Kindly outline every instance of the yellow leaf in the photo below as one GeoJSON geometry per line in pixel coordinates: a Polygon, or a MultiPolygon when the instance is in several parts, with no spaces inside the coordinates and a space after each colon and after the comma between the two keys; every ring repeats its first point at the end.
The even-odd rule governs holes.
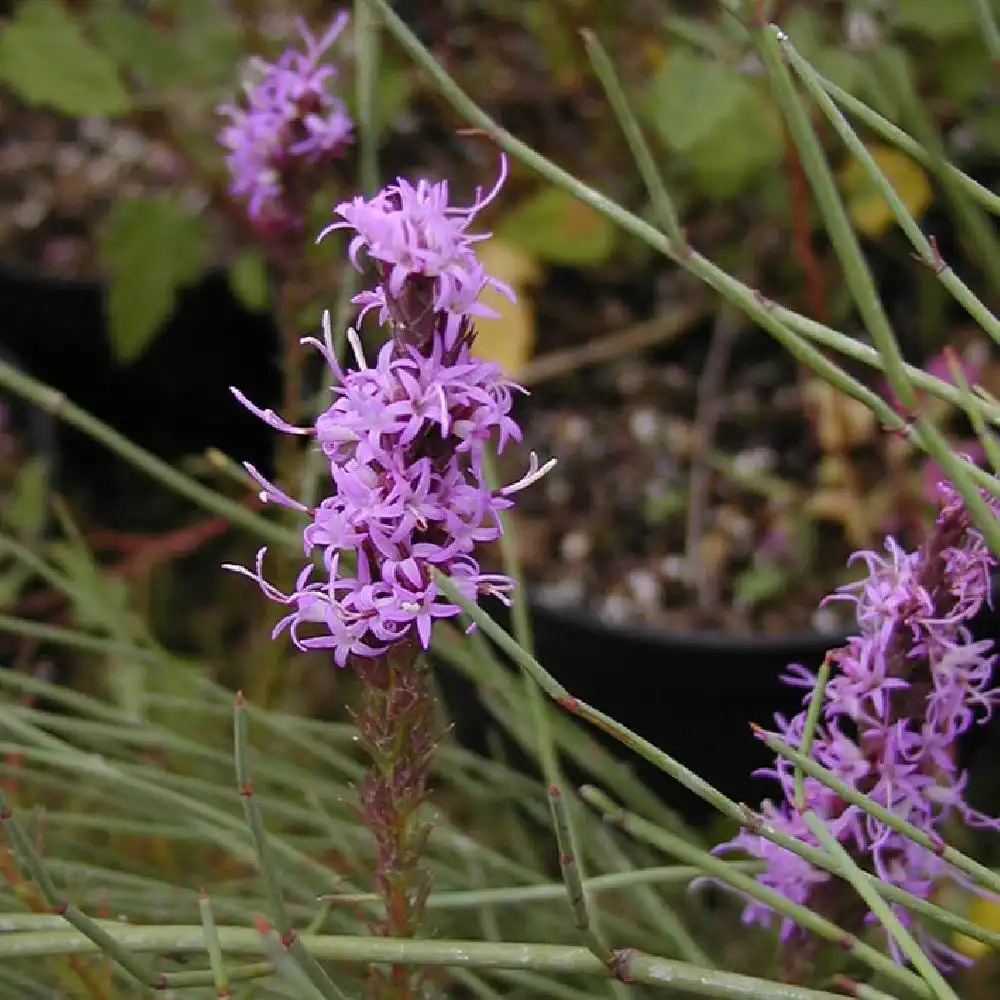
{"type": "Polygon", "coordinates": [[[492,288],[485,289],[480,298],[480,302],[498,312],[499,318],[477,318],[476,323],[478,333],[473,351],[478,357],[495,362],[511,377],[516,377],[530,359],[534,351],[536,333],[533,304],[525,293],[527,288],[540,278],[540,269],[535,259],[501,240],[494,238],[480,245],[478,255],[486,271],[512,287],[517,296],[517,301],[513,303],[492,288]]]}
{"type": "MultiPolygon", "coordinates": [[[[968,918],[975,923],[987,930],[1000,933],[1000,904],[995,899],[985,898],[975,895],[970,899],[968,918]]],[[[953,940],[953,946],[960,952],[970,958],[977,959],[991,950],[988,945],[961,934],[955,933],[953,940]]]]}
{"type": "MultiPolygon", "coordinates": [[[[865,236],[874,239],[880,236],[894,221],[894,217],[884,197],[868,175],[860,161],[852,157],[840,172],[839,179],[846,201],[848,213],[856,229],[865,236]]],[[[931,201],[932,191],[925,173],[915,162],[898,150],[881,144],[870,144],[868,151],[913,218],[919,217],[931,201]]]]}

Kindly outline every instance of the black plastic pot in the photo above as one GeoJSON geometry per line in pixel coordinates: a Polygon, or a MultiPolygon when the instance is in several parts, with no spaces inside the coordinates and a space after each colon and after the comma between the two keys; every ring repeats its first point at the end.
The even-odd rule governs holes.
{"type": "MultiPolygon", "coordinates": [[[[534,601],[529,602],[537,659],[575,696],[606,713],[656,745],[734,799],[756,802],[761,798],[762,782],[751,777],[751,771],[768,763],[769,753],[751,734],[749,722],[771,723],[775,712],[795,713],[802,694],[781,684],[779,677],[791,662],[817,667],[827,650],[843,642],[843,636],[806,632],[777,636],[734,636],[712,631],[668,632],[651,628],[610,625],[580,610],[553,609],[534,601]]],[[[616,757],[630,764],[644,783],[694,823],[712,814],[701,800],[611,738],[598,732],[598,737],[616,757]]],[[[490,719],[468,683],[443,675],[444,695],[452,708],[458,740],[480,751],[486,750],[490,719]]],[[[490,613],[509,625],[503,609],[490,605],[490,613]]],[[[522,753],[516,754],[518,762],[528,765],[522,753]]]]}
{"type": "MultiPolygon", "coordinates": [[[[103,286],[98,283],[59,280],[0,263],[0,347],[11,350],[38,377],[133,440],[162,457],[172,459],[214,446],[266,463],[274,433],[230,402],[228,386],[237,385],[262,405],[275,404],[281,381],[275,365],[278,338],[270,317],[249,311],[232,295],[224,274],[212,273],[179,295],[176,309],[146,353],[127,367],[114,362],[106,333],[103,286]]],[[[106,454],[81,435],[69,434],[61,427],[67,464],[95,464],[105,471],[110,465],[106,454]]]]}
{"type": "MultiPolygon", "coordinates": [[[[37,408],[28,405],[13,394],[0,391],[0,405],[3,411],[4,423],[1,433],[4,439],[13,438],[16,442],[18,460],[17,469],[40,461],[44,489],[48,492],[55,487],[59,471],[59,456],[54,422],[48,414],[37,408]]],[[[16,541],[30,548],[35,546],[44,538],[49,526],[48,503],[40,510],[32,511],[33,516],[29,524],[16,524],[4,508],[3,531],[15,537],[16,541]]],[[[0,567],[7,583],[17,581],[15,588],[7,596],[14,599],[33,573],[14,557],[6,553],[0,553],[0,567]]],[[[25,371],[23,362],[8,350],[0,347],[0,358],[4,363],[25,371]]],[[[5,635],[0,640],[0,667],[7,666],[10,650],[5,635]]],[[[7,503],[6,484],[0,494],[0,505],[7,503]]]]}
{"type": "MultiPolygon", "coordinates": [[[[843,644],[845,635],[801,632],[777,636],[732,635],[711,631],[670,632],[648,628],[609,625],[579,610],[557,610],[529,601],[537,658],[572,694],[616,719],[653,743],[733,799],[756,805],[774,790],[768,782],[751,777],[756,768],[767,766],[774,758],[751,733],[749,723],[771,724],[776,711],[791,716],[801,707],[802,690],[786,686],[779,680],[788,665],[797,662],[815,670],[828,650],[843,644]]],[[[649,787],[692,822],[698,823],[713,816],[712,808],[616,741],[597,732],[600,739],[616,757],[630,764],[649,787]]],[[[493,724],[470,685],[442,671],[442,682],[460,741],[482,752],[488,749],[486,735],[493,724]]],[[[997,746],[1000,725],[993,724],[970,733],[962,749],[967,764],[984,745],[997,746]]],[[[978,638],[1000,637],[1000,615],[986,608],[973,625],[978,638]]],[[[490,613],[508,625],[502,608],[490,607],[490,613]]],[[[532,767],[523,753],[514,756],[522,766],[532,767]]]]}
{"type": "MultiPolygon", "coordinates": [[[[181,296],[175,313],[143,359],[124,369],[114,364],[105,334],[102,287],[96,284],[56,281],[0,265],[0,346],[14,350],[32,372],[145,447],[170,460],[214,446],[267,468],[273,446],[273,432],[229,400],[228,386],[235,384],[261,405],[276,405],[281,380],[274,364],[278,338],[269,317],[249,312],[234,298],[223,275],[214,273],[181,296]]],[[[779,677],[790,662],[817,667],[827,650],[843,639],[809,632],[773,637],[732,636],[715,632],[670,633],[651,629],[608,625],[581,611],[556,610],[534,603],[531,608],[538,658],[573,694],[618,719],[734,798],[756,803],[767,790],[750,772],[769,761],[768,753],[750,733],[748,722],[770,723],[775,712],[794,713],[802,694],[781,684],[779,677]]],[[[441,671],[441,681],[462,743],[483,752],[492,721],[471,685],[449,671],[441,671]]],[[[607,747],[633,766],[650,787],[694,821],[710,814],[703,802],[608,738],[607,747]]],[[[81,435],[65,435],[62,447],[64,462],[104,487],[117,463],[81,435]]],[[[977,626],[980,636],[1000,634],[996,616],[985,612],[977,626]]],[[[514,754],[526,769],[533,766],[523,754],[514,754]]],[[[489,610],[503,621],[502,607],[489,610]]]]}

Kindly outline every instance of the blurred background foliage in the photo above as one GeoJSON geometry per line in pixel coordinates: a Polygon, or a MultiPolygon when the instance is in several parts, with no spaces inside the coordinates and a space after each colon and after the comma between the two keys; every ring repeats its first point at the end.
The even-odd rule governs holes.
{"type": "MultiPolygon", "coordinates": [[[[27,814],[25,824],[74,902],[103,918],[198,923],[198,888],[207,887],[218,920],[238,922],[261,905],[231,769],[230,690],[247,691],[262,802],[279,851],[281,878],[295,916],[327,930],[363,932],[366,903],[326,906],[315,901],[324,892],[364,892],[368,844],[349,806],[360,765],[344,715],[352,680],[269,639],[271,610],[217,566],[246,559],[256,543],[147,485],[112,490],[70,440],[60,457],[57,493],[41,464],[25,459],[4,472],[2,602],[5,664],[0,711],[4,791],[27,814]]],[[[0,7],[0,268],[50,279],[103,283],[113,363],[126,370],[152,352],[184,292],[220,268],[237,299],[252,313],[274,310],[271,265],[226,190],[214,108],[234,92],[247,54],[279,52],[292,36],[294,14],[319,25],[336,10],[330,3],[238,0],[20,0],[0,7]]],[[[694,2],[571,0],[418,0],[395,7],[466,90],[505,127],[626,206],[653,217],[633,164],[581,49],[578,27],[590,27],[606,45],[655,145],[655,155],[697,249],[793,308],[856,334],[852,308],[759,64],[742,28],[717,5],[694,2]]],[[[1000,175],[1000,98],[994,64],[971,3],[939,0],[774,2],[771,15],[824,77],[917,138],[932,154],[921,163],[872,128],[862,128],[866,144],[905,202],[994,309],[1000,264],[993,221],[949,185],[939,154],[993,191],[1000,175]]],[[[592,210],[514,166],[506,196],[489,212],[488,268],[518,288],[521,301],[482,325],[481,349],[526,379],[567,349],[573,358],[603,337],[683,303],[694,310],[683,330],[706,332],[701,290],[592,210]]],[[[441,816],[430,847],[437,883],[431,913],[436,934],[544,941],[572,940],[542,786],[498,739],[492,757],[475,757],[451,739],[439,759],[434,803],[441,816]],[[489,889],[545,885],[502,902],[489,889]]],[[[677,877],[652,874],[640,888],[600,895],[600,912],[614,938],[654,952],[764,974],[774,971],[774,940],[739,928],[737,910],[714,896],[691,896],[677,877]]],[[[381,175],[449,177],[461,201],[495,174],[496,150],[469,136],[415,68],[385,41],[376,92],[381,175]]],[[[861,234],[905,349],[917,363],[973,336],[931,274],[917,265],[877,190],[817,117],[852,222],[861,234]]],[[[530,757],[534,746],[519,682],[484,646],[448,633],[438,655],[480,690],[491,723],[530,757]]],[[[5,996],[141,996],[103,960],[68,959],[41,970],[29,960],[0,963],[5,996]]],[[[726,830],[693,833],[585,731],[560,718],[556,737],[584,773],[636,809],[706,845],[726,830]]],[[[518,972],[458,972],[429,981],[437,996],[581,997],[588,985],[518,972]]],[[[593,874],[653,868],[665,860],[579,809],[584,865],[593,874]]],[[[295,323],[309,331],[346,280],[342,254],[327,244],[309,251],[295,323]]],[[[247,492],[230,457],[213,451],[213,406],[226,407],[224,365],[216,397],[201,416],[205,439],[183,462],[184,471],[243,503],[247,492]]],[[[44,913],[47,907],[0,849],[2,910],[44,913]]],[[[327,222],[332,204],[358,190],[351,157],[315,196],[314,230],[327,222]]],[[[142,400],[120,412],[136,438],[176,406],[206,406],[205,400],[142,400]]],[[[350,42],[342,58],[342,92],[356,115],[350,42]]],[[[81,369],[56,386],[74,399],[94,375],[81,369]]],[[[242,996],[291,996],[281,983],[241,987],[242,996]]],[[[206,338],[200,353],[171,361],[178,366],[206,364],[213,348],[206,338]]],[[[987,959],[969,987],[992,996],[987,959]]],[[[760,572],[742,581],[747,597],[772,583],[760,572]]],[[[295,561],[280,555],[279,578],[292,576],[295,561]]]]}

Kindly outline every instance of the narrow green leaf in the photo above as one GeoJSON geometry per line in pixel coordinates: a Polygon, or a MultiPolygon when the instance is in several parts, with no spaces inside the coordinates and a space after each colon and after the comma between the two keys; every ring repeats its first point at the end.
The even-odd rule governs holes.
{"type": "Polygon", "coordinates": [[[110,279],[107,307],[110,339],[115,356],[121,363],[131,363],[143,353],[171,313],[177,292],[200,276],[205,237],[201,221],[183,210],[176,202],[165,199],[136,198],[119,202],[113,211],[101,243],[101,256],[110,279]]]}
{"type": "Polygon", "coordinates": [[[189,62],[184,48],[142,16],[117,4],[113,5],[106,3],[94,6],[87,12],[87,22],[97,42],[117,63],[120,68],[133,75],[141,82],[156,88],[170,86],[185,80],[189,70],[189,62]]]}
{"type": "Polygon", "coordinates": [[[57,0],[23,0],[9,24],[0,36],[0,78],[29,103],[46,105],[68,115],[120,115],[129,109],[130,99],[119,78],[114,62],[86,38],[79,24],[57,0]]]}

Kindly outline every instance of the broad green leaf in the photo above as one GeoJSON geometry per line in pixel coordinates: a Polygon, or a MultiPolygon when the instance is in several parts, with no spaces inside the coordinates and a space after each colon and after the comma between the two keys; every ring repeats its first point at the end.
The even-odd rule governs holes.
{"type": "Polygon", "coordinates": [[[705,19],[669,13],[664,20],[664,26],[668,33],[692,47],[720,55],[726,46],[726,39],[716,23],[705,19]]]}
{"type": "Polygon", "coordinates": [[[729,116],[722,120],[714,131],[689,152],[688,159],[695,178],[702,191],[711,197],[726,198],[740,194],[761,175],[780,162],[786,147],[777,113],[767,104],[766,98],[748,86],[745,98],[729,116]]]}
{"type": "Polygon", "coordinates": [[[541,262],[573,266],[595,266],[607,260],[615,246],[615,227],[602,215],[562,190],[554,187],[545,187],[508,213],[497,228],[497,236],[505,242],[541,262]]]}
{"type": "Polygon", "coordinates": [[[896,0],[894,21],[897,26],[915,31],[934,39],[942,39],[971,32],[976,28],[976,16],[972,0],[896,0]]]}
{"type": "Polygon", "coordinates": [[[254,251],[245,251],[238,256],[229,268],[228,277],[230,286],[237,299],[251,311],[265,311],[269,301],[266,262],[262,255],[254,251]]]}
{"type": "Polygon", "coordinates": [[[836,85],[858,97],[865,93],[864,86],[863,61],[861,57],[838,46],[829,46],[818,52],[813,62],[815,69],[823,76],[836,85]]]}
{"type": "Polygon", "coordinates": [[[676,48],[667,54],[663,67],[651,80],[644,107],[646,116],[665,145],[675,153],[687,153],[709,136],[737,110],[745,99],[749,85],[738,73],[716,61],[695,55],[685,48],[676,48]]]}
{"type": "Polygon", "coordinates": [[[124,364],[136,360],[150,344],[161,326],[171,313],[178,290],[196,279],[201,272],[204,246],[204,235],[201,221],[183,210],[177,203],[166,199],[136,198],[119,202],[114,209],[101,242],[101,256],[110,280],[107,307],[110,339],[115,357],[124,364]]]}
{"type": "Polygon", "coordinates": [[[663,69],[653,80],[644,107],[645,114],[668,151],[685,157],[698,186],[704,193],[721,198],[739,193],[764,171],[780,161],[784,150],[784,140],[778,116],[762,93],[735,70],[716,61],[699,57],[682,49],[669,54],[663,69]]]}
{"type": "Polygon", "coordinates": [[[119,78],[115,62],[86,38],[79,24],[58,0],[23,0],[12,19],[0,36],[0,78],[29,103],[49,106],[65,114],[77,116],[120,115],[130,108],[130,99],[119,78]]]}
{"type": "Polygon", "coordinates": [[[933,93],[950,97],[966,106],[975,103],[989,90],[996,71],[981,37],[976,35],[957,39],[953,42],[941,45],[937,49],[933,66],[935,82],[933,93]]]}
{"type": "Polygon", "coordinates": [[[95,38],[109,55],[116,60],[120,68],[135,76],[138,80],[155,88],[167,87],[184,81],[189,71],[189,65],[184,49],[166,33],[160,30],[145,18],[117,4],[103,3],[92,7],[88,12],[88,24],[95,38]]]}

